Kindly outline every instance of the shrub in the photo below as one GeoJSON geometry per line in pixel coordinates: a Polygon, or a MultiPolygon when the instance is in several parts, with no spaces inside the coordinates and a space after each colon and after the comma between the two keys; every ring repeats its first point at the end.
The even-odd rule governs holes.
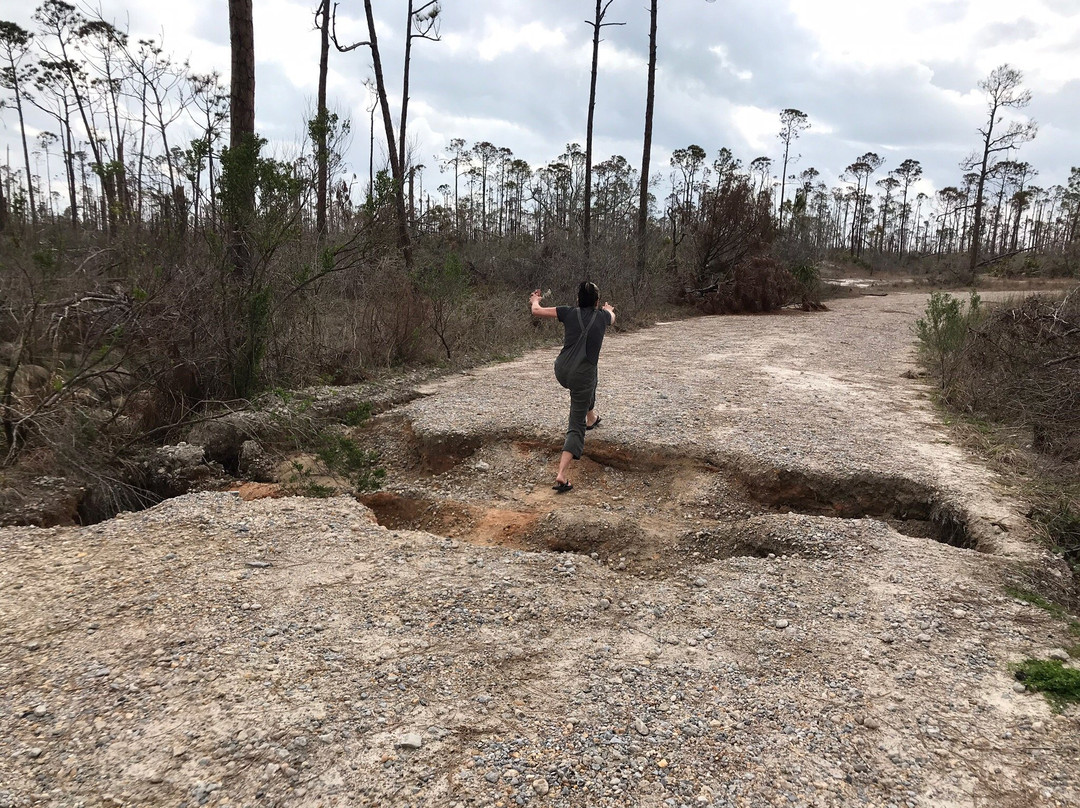
{"type": "Polygon", "coordinates": [[[1080,290],[1080,286],[1058,301],[1033,295],[1017,304],[1000,307],[993,311],[972,334],[957,362],[956,372],[958,379],[951,392],[953,403],[967,411],[980,413],[998,422],[1031,430],[1032,444],[1040,452],[1067,462],[1080,461],[1080,290]]]}
{"type": "Polygon", "coordinates": [[[765,255],[758,255],[736,265],[726,277],[718,281],[713,288],[698,291],[696,302],[697,308],[705,314],[749,312],[754,313],[773,311],[787,304],[791,298],[795,283],[793,276],[774,259],[765,255]]]}
{"type": "Polygon", "coordinates": [[[944,397],[948,399],[952,390],[954,373],[968,342],[970,330],[984,315],[977,292],[972,291],[966,311],[961,301],[949,294],[941,292],[932,292],[923,317],[916,321],[915,331],[918,338],[921,357],[937,377],[944,397]]]}

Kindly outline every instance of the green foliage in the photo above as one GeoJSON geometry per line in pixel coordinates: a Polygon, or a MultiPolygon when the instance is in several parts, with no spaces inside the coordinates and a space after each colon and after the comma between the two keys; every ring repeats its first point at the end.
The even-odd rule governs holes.
{"type": "Polygon", "coordinates": [[[233,388],[236,395],[244,398],[257,389],[261,362],[265,354],[272,299],[272,289],[263,287],[246,293],[244,326],[242,332],[242,342],[237,353],[233,376],[233,388]]]}
{"type": "Polygon", "coordinates": [[[395,183],[387,169],[382,169],[375,174],[372,192],[365,201],[364,208],[368,215],[373,215],[382,209],[394,205],[394,195],[395,183]]]}
{"type": "Polygon", "coordinates": [[[332,496],[335,492],[333,487],[317,482],[311,470],[298,460],[293,460],[291,464],[292,472],[288,480],[289,486],[305,496],[320,498],[332,496]]]}
{"type": "Polygon", "coordinates": [[[817,264],[809,261],[798,262],[789,269],[795,281],[795,289],[792,297],[805,305],[820,303],[822,295],[822,282],[817,264]]]}
{"type": "Polygon", "coordinates": [[[1028,659],[1010,666],[1017,679],[1025,684],[1029,690],[1043,693],[1055,712],[1059,712],[1070,703],[1080,702],[1080,670],[1065,667],[1061,660],[1044,660],[1028,659]]]}
{"type": "Polygon", "coordinates": [[[945,292],[932,292],[923,317],[916,321],[915,330],[919,343],[920,354],[924,361],[937,376],[942,390],[947,394],[951,384],[956,366],[968,340],[970,329],[980,321],[984,314],[978,292],[972,291],[966,309],[960,300],[945,292]]]}
{"type": "Polygon", "coordinates": [[[31,258],[36,266],[43,270],[51,270],[55,268],[57,264],[57,252],[53,249],[44,247],[36,250],[31,254],[31,258]]]}
{"type": "Polygon", "coordinates": [[[453,251],[447,255],[441,267],[433,262],[423,264],[414,270],[412,279],[417,288],[426,298],[430,309],[429,326],[439,339],[445,349],[447,361],[452,358],[452,341],[451,330],[459,310],[469,297],[472,290],[469,276],[459,255],[453,251]]]}
{"type": "Polygon", "coordinates": [[[252,213],[259,171],[258,167],[260,150],[266,143],[265,139],[250,135],[241,139],[240,143],[233,148],[223,147],[221,154],[221,174],[218,186],[219,197],[226,215],[234,220],[250,225],[246,220],[252,213]]]}
{"type": "Polygon", "coordinates": [[[336,129],[339,117],[336,113],[331,113],[325,110],[308,121],[308,133],[311,140],[317,144],[323,139],[329,140],[336,129]]]}
{"type": "Polygon", "coordinates": [[[1032,591],[1013,586],[1005,586],[1005,591],[1010,597],[1024,602],[1048,612],[1052,615],[1059,618],[1064,618],[1068,615],[1063,608],[1032,591]]]}
{"type": "Polygon", "coordinates": [[[360,426],[369,420],[373,412],[373,406],[371,402],[363,402],[342,415],[342,423],[352,427],[360,426]]]}
{"type": "Polygon", "coordinates": [[[344,477],[356,491],[370,491],[379,489],[386,474],[385,469],[378,466],[379,455],[377,451],[364,449],[354,440],[342,435],[325,435],[320,442],[316,454],[330,472],[336,476],[344,477]]]}
{"type": "Polygon", "coordinates": [[[414,281],[421,292],[431,300],[444,301],[452,303],[460,301],[469,294],[470,288],[469,277],[458,253],[449,253],[441,267],[435,264],[426,264],[414,270],[414,281]]]}

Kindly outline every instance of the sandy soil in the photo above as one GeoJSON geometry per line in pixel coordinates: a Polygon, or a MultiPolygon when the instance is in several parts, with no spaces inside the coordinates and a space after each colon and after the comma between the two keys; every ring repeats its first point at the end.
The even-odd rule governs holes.
{"type": "Polygon", "coordinates": [[[260,498],[275,488],[186,496],[91,527],[0,530],[0,807],[32,805],[799,806],[1066,806],[1080,802],[1079,710],[1056,712],[1012,678],[1010,661],[1051,655],[1076,642],[1066,620],[1008,595],[1034,577],[1061,575],[1060,565],[1034,543],[1016,495],[952,440],[916,376],[910,328],[926,301],[919,293],[839,300],[829,313],[697,319],[607,338],[601,361],[601,426],[588,433],[585,459],[572,469],[573,493],[551,491],[567,402],[550,375],[555,349],[423,385],[413,401],[385,412],[354,434],[382,452],[389,473],[384,491],[362,499],[260,498]]]}

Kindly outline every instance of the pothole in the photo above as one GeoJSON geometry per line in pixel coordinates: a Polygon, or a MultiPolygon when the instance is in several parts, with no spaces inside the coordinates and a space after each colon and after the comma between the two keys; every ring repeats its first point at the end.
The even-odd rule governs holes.
{"type": "Polygon", "coordinates": [[[836,476],[789,469],[744,469],[734,469],[730,474],[745,490],[750,498],[768,508],[807,514],[853,519],[870,517],[885,521],[898,532],[914,537],[931,539],[959,548],[978,549],[978,541],[971,535],[964,517],[951,506],[941,501],[939,495],[929,487],[906,478],[868,473],[846,476],[836,476]]]}
{"type": "Polygon", "coordinates": [[[788,513],[827,518],[883,520],[898,532],[963,548],[979,549],[963,515],[945,503],[931,488],[908,479],[867,473],[844,477],[774,468],[723,466],[664,452],[635,452],[603,443],[591,442],[587,456],[573,468],[574,492],[558,495],[547,486],[557,455],[548,444],[522,438],[500,440],[482,447],[470,441],[448,439],[438,444],[453,448],[440,458],[434,441],[424,442],[410,479],[388,480],[391,489],[361,498],[382,525],[392,530],[420,530],[474,544],[544,552],[589,554],[613,568],[651,576],[706,560],[735,557],[814,553],[817,548],[801,545],[797,537],[764,531],[761,520],[788,513]]]}

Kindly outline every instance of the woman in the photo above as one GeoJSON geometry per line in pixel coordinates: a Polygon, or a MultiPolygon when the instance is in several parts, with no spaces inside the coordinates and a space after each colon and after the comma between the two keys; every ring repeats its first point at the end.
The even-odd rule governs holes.
{"type": "Polygon", "coordinates": [[[615,322],[614,306],[606,302],[598,310],[599,292],[595,283],[582,282],[578,290],[578,307],[544,307],[540,305],[542,294],[538,288],[530,295],[530,305],[533,316],[555,318],[564,324],[564,344],[556,363],[556,376],[560,383],[569,390],[571,399],[568,426],[555,483],[552,487],[558,493],[565,493],[574,489],[568,478],[569,461],[580,459],[584,446],[585,431],[598,426],[601,420],[594,408],[597,384],[597,364],[606,329],[615,322]]]}

